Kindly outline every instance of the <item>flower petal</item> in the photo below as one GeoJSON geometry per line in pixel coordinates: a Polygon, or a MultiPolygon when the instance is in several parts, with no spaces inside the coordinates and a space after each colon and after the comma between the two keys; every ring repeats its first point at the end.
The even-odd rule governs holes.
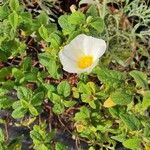
{"type": "Polygon", "coordinates": [[[71,59],[76,60],[82,55],[84,55],[84,44],[83,44],[85,39],[87,36],[83,34],[79,34],[81,35],[76,36],[69,44],[64,47],[64,50],[63,50],[65,54],[71,58],[71,59]]]}
{"type": "Polygon", "coordinates": [[[103,55],[106,50],[106,42],[102,39],[95,38],[91,36],[86,36],[86,38],[84,40],[84,52],[88,55],[92,55],[94,56],[94,60],[95,60],[99,58],[103,55]]]}
{"type": "Polygon", "coordinates": [[[59,57],[61,62],[63,66],[63,69],[68,72],[71,73],[78,73],[78,69],[75,61],[74,61],[66,55],[65,55],[63,51],[60,51],[59,53],[59,57]]]}

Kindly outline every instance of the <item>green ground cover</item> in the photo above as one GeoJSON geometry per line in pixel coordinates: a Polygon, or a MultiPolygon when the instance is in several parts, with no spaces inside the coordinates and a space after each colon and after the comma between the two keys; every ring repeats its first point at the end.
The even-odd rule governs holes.
{"type": "MultiPolygon", "coordinates": [[[[86,4],[83,0],[79,1],[39,0],[26,1],[22,0],[2,0],[0,3],[0,128],[0,150],[19,150],[23,149],[48,150],[70,150],[71,148],[65,143],[56,139],[57,133],[64,131],[69,133],[75,144],[77,149],[101,150],[113,150],[119,144],[128,149],[135,150],[150,150],[150,49],[150,4],[149,0],[97,0],[92,3],[86,4]],[[104,55],[100,57],[98,64],[89,72],[83,71],[82,73],[65,71],[64,66],[58,54],[77,37],[83,34],[96,39],[103,39],[106,43],[107,47],[104,55]],[[29,143],[24,149],[24,138],[22,135],[11,137],[11,131],[12,127],[19,128],[23,128],[27,130],[26,138],[29,143]],[[89,148],[82,148],[82,142],[87,143],[89,148]]],[[[88,64],[82,63],[78,65],[83,69],[88,64]]],[[[74,45],[80,50],[81,45],[74,45]]]]}

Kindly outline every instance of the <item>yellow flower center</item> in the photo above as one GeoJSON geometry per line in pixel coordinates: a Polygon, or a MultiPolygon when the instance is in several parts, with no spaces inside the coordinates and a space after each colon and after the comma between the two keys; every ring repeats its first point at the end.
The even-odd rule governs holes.
{"type": "Polygon", "coordinates": [[[92,65],[93,63],[93,56],[89,55],[84,55],[86,56],[81,56],[78,61],[77,64],[78,62],[78,66],[80,69],[84,69],[92,65]]]}

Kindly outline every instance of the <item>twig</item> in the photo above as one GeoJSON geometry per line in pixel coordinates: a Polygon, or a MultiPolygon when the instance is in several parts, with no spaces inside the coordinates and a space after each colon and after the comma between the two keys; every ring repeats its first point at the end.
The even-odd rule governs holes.
{"type": "Polygon", "coordinates": [[[51,122],[52,118],[52,114],[51,107],[49,109],[49,113],[48,122],[49,130],[51,133],[52,127],[51,122]]]}
{"type": "Polygon", "coordinates": [[[81,150],[81,147],[80,140],[77,136],[76,141],[76,146],[77,150],[81,150]]]}

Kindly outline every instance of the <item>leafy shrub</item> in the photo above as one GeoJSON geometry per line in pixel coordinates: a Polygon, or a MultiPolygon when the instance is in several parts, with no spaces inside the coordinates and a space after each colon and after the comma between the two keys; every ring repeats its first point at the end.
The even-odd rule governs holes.
{"type": "Polygon", "coordinates": [[[29,10],[23,2],[16,0],[11,0],[7,1],[3,1],[0,7],[0,110],[8,112],[0,120],[0,124],[5,126],[5,129],[0,129],[0,149],[22,149],[22,138],[19,137],[11,138],[8,132],[8,128],[12,126],[30,128],[30,138],[32,141],[31,146],[36,150],[47,150],[51,149],[62,150],[68,149],[65,145],[56,140],[57,132],[63,128],[71,133],[71,136],[77,141],[84,141],[88,143],[90,150],[98,149],[114,149],[119,142],[126,148],[134,150],[141,149],[150,149],[150,127],[149,108],[150,104],[149,73],[150,66],[149,57],[149,30],[148,26],[150,20],[149,15],[150,13],[148,4],[144,1],[134,0],[131,2],[126,0],[121,2],[117,0],[108,2],[106,1],[100,2],[96,5],[87,5],[85,11],[82,7],[69,13],[65,13],[57,18],[57,22],[53,22],[51,16],[43,9],[35,16],[29,10]],[[90,74],[83,73],[79,75],[67,73],[63,70],[58,56],[58,52],[78,35],[81,33],[103,39],[107,42],[107,51],[98,64],[90,74]],[[130,22],[131,18],[135,22],[130,22]],[[139,17],[136,23],[136,17],[139,17]],[[139,30],[144,26],[143,30],[139,30]]]}

